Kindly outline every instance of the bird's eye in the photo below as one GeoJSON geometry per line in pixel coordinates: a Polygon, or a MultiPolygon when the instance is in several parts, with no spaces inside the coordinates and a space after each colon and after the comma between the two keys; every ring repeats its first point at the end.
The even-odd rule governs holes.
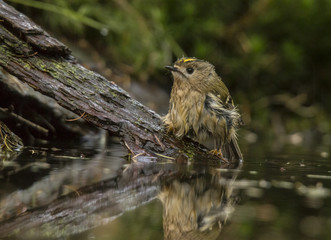
{"type": "Polygon", "coordinates": [[[192,74],[194,71],[195,70],[191,67],[187,68],[186,69],[186,70],[188,74],[192,74]]]}

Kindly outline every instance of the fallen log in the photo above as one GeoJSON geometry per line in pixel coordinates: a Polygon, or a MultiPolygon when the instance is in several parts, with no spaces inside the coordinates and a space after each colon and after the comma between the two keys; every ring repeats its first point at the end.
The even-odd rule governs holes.
{"type": "Polygon", "coordinates": [[[220,162],[220,160],[210,155],[206,149],[189,139],[181,140],[168,133],[164,130],[160,116],[137,101],[131,98],[127,92],[122,89],[113,82],[106,79],[100,75],[81,66],[72,55],[68,47],[52,37],[39,26],[7,4],[0,0],[0,65],[3,69],[43,94],[55,99],[60,105],[77,114],[87,121],[99,127],[107,130],[112,134],[120,137],[121,143],[125,145],[130,152],[137,160],[154,161],[163,157],[183,162],[198,156],[203,159],[220,162]]]}

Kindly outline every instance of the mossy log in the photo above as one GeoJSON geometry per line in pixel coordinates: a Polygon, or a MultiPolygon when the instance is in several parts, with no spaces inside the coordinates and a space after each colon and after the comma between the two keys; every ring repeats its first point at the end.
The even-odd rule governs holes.
{"type": "Polygon", "coordinates": [[[188,139],[180,140],[165,131],[160,116],[156,113],[130,97],[128,93],[111,81],[106,79],[100,75],[81,66],[71,54],[71,50],[59,41],[53,38],[40,27],[12,7],[0,0],[0,65],[3,69],[43,94],[53,98],[63,107],[81,116],[87,121],[99,127],[107,130],[112,134],[120,137],[121,141],[137,160],[154,161],[165,156],[185,162],[194,157],[214,161],[221,161],[210,155],[206,149],[188,139]]]}

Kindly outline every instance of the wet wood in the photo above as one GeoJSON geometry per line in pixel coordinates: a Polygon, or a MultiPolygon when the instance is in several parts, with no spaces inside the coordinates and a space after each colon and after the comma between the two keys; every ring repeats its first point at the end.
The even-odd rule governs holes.
{"type": "MultiPolygon", "coordinates": [[[[81,142],[81,138],[96,139],[93,143],[96,148],[100,146],[100,139],[105,132],[98,130],[98,128],[82,119],[74,121],[67,120],[78,118],[76,114],[62,107],[53,99],[36,91],[32,88],[12,75],[2,70],[0,73],[0,97],[1,95],[0,110],[1,119],[10,128],[20,136],[26,146],[46,145],[47,142],[56,141],[54,142],[70,139],[71,142],[81,142]]],[[[54,143],[49,146],[55,146],[54,143]]]]}
{"type": "Polygon", "coordinates": [[[50,37],[48,33],[44,31],[41,27],[29,20],[27,16],[16,11],[15,9],[1,1],[0,4],[0,15],[2,19],[2,24],[11,29],[14,33],[19,35],[23,39],[31,46],[37,51],[42,52],[48,53],[52,52],[55,54],[66,56],[70,54],[69,48],[55,38],[50,37]]]}
{"type": "Polygon", "coordinates": [[[221,161],[209,154],[204,148],[189,140],[182,141],[166,133],[159,115],[137,101],[131,98],[129,94],[114,83],[78,64],[66,46],[52,37],[29,19],[4,2],[0,0],[0,66],[8,72],[43,94],[53,98],[62,106],[77,114],[89,122],[99,127],[107,130],[112,134],[120,137],[121,141],[136,160],[151,161],[167,157],[183,162],[186,162],[196,156],[206,159],[221,161]]]}

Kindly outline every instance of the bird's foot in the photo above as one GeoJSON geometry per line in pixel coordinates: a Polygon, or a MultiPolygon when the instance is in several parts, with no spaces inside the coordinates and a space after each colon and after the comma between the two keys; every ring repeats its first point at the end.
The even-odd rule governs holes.
{"type": "Polygon", "coordinates": [[[224,157],[223,156],[221,149],[212,149],[214,150],[210,150],[209,153],[219,158],[223,161],[227,163],[229,163],[228,159],[224,157]]]}

